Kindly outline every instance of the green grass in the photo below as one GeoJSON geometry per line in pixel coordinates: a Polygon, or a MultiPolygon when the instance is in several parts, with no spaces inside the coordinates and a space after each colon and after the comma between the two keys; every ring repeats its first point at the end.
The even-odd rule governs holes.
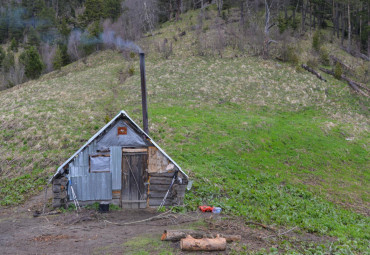
{"type": "Polygon", "coordinates": [[[126,242],[122,245],[124,253],[124,254],[137,255],[147,255],[151,254],[166,255],[172,255],[174,251],[173,250],[170,246],[168,242],[164,242],[159,239],[157,235],[145,235],[143,236],[137,237],[130,240],[126,242]]]}
{"type": "Polygon", "coordinates": [[[235,104],[230,104],[207,108],[191,109],[176,107],[161,108],[151,113],[157,116],[166,116],[166,121],[159,117],[155,122],[165,130],[172,129],[170,137],[160,133],[153,134],[155,138],[164,140],[172,155],[180,162],[183,168],[191,170],[191,176],[197,180],[193,186],[193,191],[187,194],[186,203],[189,209],[196,209],[197,205],[206,204],[222,207],[225,212],[240,216],[246,219],[261,222],[286,226],[297,226],[309,232],[356,240],[361,250],[366,249],[370,234],[370,222],[368,218],[342,208],[326,200],[325,198],[335,201],[350,201],[355,204],[362,200],[368,203],[368,185],[369,181],[368,162],[368,152],[364,149],[367,145],[362,141],[346,141],[346,131],[338,127],[330,130],[324,130],[326,120],[323,113],[309,108],[296,112],[280,112],[258,109],[245,111],[235,104]],[[355,192],[359,196],[356,201],[351,201],[355,192]]]}

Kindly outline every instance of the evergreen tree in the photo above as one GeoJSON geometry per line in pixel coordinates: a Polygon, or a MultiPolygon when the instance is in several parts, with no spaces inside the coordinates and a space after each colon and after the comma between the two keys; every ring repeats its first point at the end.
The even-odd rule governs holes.
{"type": "Polygon", "coordinates": [[[57,28],[54,9],[50,8],[44,7],[37,16],[37,23],[36,30],[40,35],[41,40],[44,42],[53,42],[57,36],[57,28]]]}
{"type": "Polygon", "coordinates": [[[83,20],[85,23],[85,25],[93,21],[98,21],[102,18],[104,17],[104,5],[103,0],[86,0],[85,5],[85,11],[83,15],[83,20]]]}
{"type": "Polygon", "coordinates": [[[40,44],[40,39],[39,35],[35,29],[31,26],[29,29],[29,30],[27,34],[27,45],[32,46],[36,46],[37,48],[40,44]]]}
{"type": "Polygon", "coordinates": [[[0,11],[0,43],[5,43],[8,38],[8,10],[7,8],[2,11],[0,11]]]}
{"type": "Polygon", "coordinates": [[[8,38],[15,38],[15,40],[21,40],[23,35],[24,24],[23,21],[22,16],[24,12],[20,9],[10,9],[8,15],[8,38]]]}
{"type": "Polygon", "coordinates": [[[12,52],[17,52],[18,50],[18,43],[16,39],[14,38],[12,38],[10,46],[10,50],[14,51],[12,52]]]}
{"type": "Polygon", "coordinates": [[[58,45],[53,61],[53,68],[56,70],[60,70],[63,65],[63,55],[62,51],[58,45]]]}
{"type": "Polygon", "coordinates": [[[15,66],[15,60],[14,55],[10,50],[5,56],[2,62],[2,65],[4,72],[9,72],[10,68],[15,66]]]}
{"type": "Polygon", "coordinates": [[[65,40],[66,41],[71,31],[71,30],[68,25],[66,17],[65,19],[64,17],[61,21],[59,26],[58,29],[63,38],[63,40],[65,40]]]}
{"type": "Polygon", "coordinates": [[[22,63],[25,67],[25,73],[27,77],[31,79],[35,79],[39,77],[44,67],[44,65],[41,60],[38,52],[34,46],[32,46],[26,50],[21,54],[19,58],[21,64],[22,63]]]}
{"type": "Polygon", "coordinates": [[[105,1],[104,2],[104,17],[106,18],[110,18],[114,20],[115,20],[120,16],[122,11],[121,2],[120,0],[107,0],[105,1]]]}
{"type": "Polygon", "coordinates": [[[59,44],[60,51],[61,49],[62,57],[62,66],[68,65],[71,61],[69,56],[68,53],[68,49],[67,45],[63,44],[61,44],[60,46],[59,44]]]}

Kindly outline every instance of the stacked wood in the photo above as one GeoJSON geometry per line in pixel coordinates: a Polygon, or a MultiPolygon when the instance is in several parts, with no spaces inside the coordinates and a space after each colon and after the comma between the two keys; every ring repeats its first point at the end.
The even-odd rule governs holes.
{"type": "MultiPolygon", "coordinates": [[[[189,235],[193,237],[194,238],[214,238],[215,236],[211,234],[202,231],[190,230],[165,230],[161,238],[162,241],[171,241],[175,242],[187,237],[189,235]]],[[[241,236],[239,235],[228,235],[220,234],[219,236],[226,239],[227,242],[241,241],[241,236]]]]}
{"type": "Polygon", "coordinates": [[[67,198],[67,187],[68,179],[65,177],[61,177],[53,180],[52,188],[53,194],[53,201],[52,205],[54,208],[61,207],[65,207],[68,199],[67,198]]]}
{"type": "Polygon", "coordinates": [[[181,250],[188,251],[221,251],[226,250],[226,239],[218,236],[215,238],[208,238],[196,239],[189,235],[188,236],[180,241],[180,246],[181,250]]]}
{"type": "MultiPolygon", "coordinates": [[[[162,202],[171,184],[175,172],[168,172],[166,173],[149,173],[149,188],[148,192],[149,200],[149,206],[159,206],[162,202]]],[[[181,184],[176,181],[171,189],[169,194],[165,202],[164,206],[178,205],[182,205],[184,199],[187,182],[186,177],[185,179],[180,171],[177,176],[183,179],[183,183],[181,184]]]]}
{"type": "Polygon", "coordinates": [[[324,80],[322,81],[326,82],[326,79],[323,78],[320,73],[319,73],[310,67],[305,64],[300,65],[303,66],[301,67],[308,71],[315,75],[315,76],[321,80],[324,80]]]}
{"type": "MultiPolygon", "coordinates": [[[[344,75],[342,73],[341,78],[341,79],[345,80],[352,89],[356,92],[367,97],[370,97],[370,89],[366,87],[366,86],[362,84],[357,82],[350,79],[344,75]]],[[[334,76],[334,72],[331,70],[326,69],[324,68],[320,68],[320,70],[326,73],[334,76]]]]}

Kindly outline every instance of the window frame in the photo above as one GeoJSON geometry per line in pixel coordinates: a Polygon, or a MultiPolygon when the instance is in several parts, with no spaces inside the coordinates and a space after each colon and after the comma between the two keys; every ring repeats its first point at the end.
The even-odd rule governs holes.
{"type": "Polygon", "coordinates": [[[106,154],[100,153],[101,154],[97,154],[89,155],[89,173],[110,173],[111,171],[110,166],[109,164],[109,168],[108,172],[107,170],[102,171],[96,170],[92,170],[91,167],[91,158],[102,157],[106,157],[110,158],[110,154],[106,154]]]}

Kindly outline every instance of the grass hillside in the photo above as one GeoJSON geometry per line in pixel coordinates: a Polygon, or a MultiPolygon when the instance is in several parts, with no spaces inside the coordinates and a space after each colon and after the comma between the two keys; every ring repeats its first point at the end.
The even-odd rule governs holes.
{"type": "MultiPolygon", "coordinates": [[[[149,120],[151,135],[195,181],[192,191],[187,194],[186,202],[189,209],[195,209],[197,205],[205,203],[221,206],[225,212],[267,224],[281,226],[297,226],[302,230],[323,235],[338,237],[338,242],[330,247],[331,251],[361,253],[367,250],[370,236],[369,219],[369,161],[369,100],[353,93],[345,83],[325,75],[327,82],[321,81],[311,74],[288,64],[253,57],[229,48],[225,49],[223,56],[197,56],[194,52],[195,31],[190,29],[192,19],[196,19],[196,13],[187,13],[180,22],[166,23],[156,36],[146,38],[142,43],[147,54],[146,65],[149,100],[149,120]],[[157,49],[166,37],[172,43],[173,53],[166,59],[157,49]],[[176,36],[182,31],[186,31],[186,35],[181,37],[176,36]]],[[[0,92],[0,197],[2,206],[14,205],[39,192],[58,166],[82,145],[113,116],[123,108],[137,123],[141,124],[141,103],[138,58],[124,58],[117,51],[104,51],[64,67],[59,71],[48,74],[39,79],[0,92]]],[[[329,251],[329,245],[315,248],[324,252],[329,251]]],[[[203,33],[212,33],[211,28],[203,33]]],[[[352,57],[344,55],[350,62],[352,57]]],[[[287,242],[286,251],[291,250],[287,242]]]]}

